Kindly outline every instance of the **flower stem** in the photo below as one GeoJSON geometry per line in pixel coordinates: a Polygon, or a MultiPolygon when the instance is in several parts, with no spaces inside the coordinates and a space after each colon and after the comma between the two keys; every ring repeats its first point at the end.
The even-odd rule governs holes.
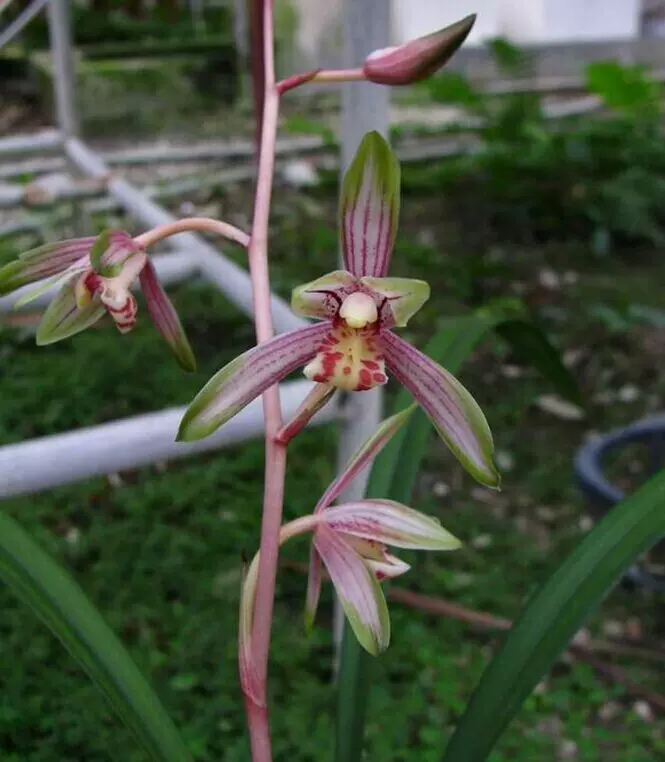
{"type": "MultiPolygon", "coordinates": [[[[279,94],[276,87],[274,65],[272,0],[256,0],[253,11],[261,14],[262,46],[263,76],[255,70],[254,89],[262,92],[262,113],[260,121],[259,161],[253,220],[248,253],[253,292],[256,335],[258,343],[268,341],[274,334],[270,305],[270,286],[267,254],[269,218],[274,168],[279,102],[279,94]]],[[[286,464],[286,447],[274,439],[282,425],[281,409],[278,386],[273,386],[264,393],[263,400],[266,438],[264,492],[257,591],[251,640],[251,652],[261,695],[267,696],[267,672],[279,547],[286,464]]],[[[253,762],[268,762],[272,761],[267,708],[255,705],[250,696],[246,696],[247,717],[253,762]]]]}
{"type": "Polygon", "coordinates": [[[319,70],[309,81],[319,83],[336,83],[356,81],[364,81],[366,76],[362,68],[355,68],[351,69],[327,70],[319,70]]]}
{"type": "Polygon", "coordinates": [[[182,219],[173,222],[160,225],[138,236],[134,240],[138,245],[146,248],[153,245],[162,240],[183,232],[206,232],[213,233],[239,244],[245,248],[249,245],[250,237],[243,231],[228,223],[209,218],[195,217],[182,219]]]}

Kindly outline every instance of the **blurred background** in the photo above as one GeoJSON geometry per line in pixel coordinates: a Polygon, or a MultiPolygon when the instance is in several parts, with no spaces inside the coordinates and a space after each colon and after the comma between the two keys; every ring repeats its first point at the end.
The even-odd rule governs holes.
{"type": "MultiPolygon", "coordinates": [[[[393,272],[430,281],[433,297],[403,335],[422,347],[443,319],[504,298],[521,303],[544,328],[582,388],[585,406],[571,404],[497,339],[485,340],[459,374],[486,412],[494,433],[505,488],[498,494],[475,486],[438,441],[433,441],[412,505],[439,517],[466,545],[453,555],[421,555],[399,586],[503,619],[515,618],[528,596],[592,526],[602,511],[587,502],[574,477],[573,459],[583,444],[663,410],[665,346],[665,153],[662,81],[665,77],[665,3],[646,0],[393,0],[393,42],[402,41],[479,12],[472,37],[441,74],[391,95],[391,139],[403,161],[403,203],[393,272]]],[[[198,759],[237,762],[248,758],[236,664],[236,622],[242,558],[258,545],[264,446],[257,441],[182,461],[165,462],[3,500],[3,506],[76,578],[152,681],[198,759]]],[[[249,229],[253,191],[252,128],[244,5],[208,0],[95,0],[71,3],[76,105],[82,135],[119,176],[126,177],[177,216],[212,215],[249,229]]],[[[0,310],[0,446],[187,403],[216,369],[254,343],[253,325],[207,282],[193,279],[170,290],[199,360],[199,372],[183,376],[141,312],[137,330],[123,338],[108,324],[46,349],[33,344],[40,312],[0,310]]],[[[567,652],[544,679],[490,757],[493,762],[547,760],[642,762],[665,759],[665,631],[660,590],[637,579],[617,586],[577,638],[595,649],[596,666],[567,652]]],[[[0,588],[0,746],[3,762],[145,760],[128,733],[115,721],[97,690],[33,613],[0,588]]],[[[392,603],[393,644],[375,664],[366,758],[388,762],[434,762],[498,641],[497,629],[412,608],[404,596],[392,603]]],[[[271,231],[272,283],[286,299],[294,286],[336,267],[339,90],[312,86],[285,97],[271,231]]],[[[304,636],[303,621],[305,542],[286,549],[278,586],[271,678],[275,757],[300,762],[329,758],[333,696],[330,590],[312,638],[304,636]]],[[[141,231],[98,182],[79,175],[53,150],[29,156],[0,151],[0,264],[41,243],[112,227],[141,231]]],[[[47,17],[42,11],[0,51],[0,138],[33,135],[55,125],[47,17]]],[[[315,61],[334,66],[342,57],[341,0],[276,0],[277,52],[282,75],[315,61]]],[[[290,453],[285,510],[287,520],[310,511],[335,472],[337,428],[330,424],[299,436],[290,453]]],[[[645,480],[653,466],[640,444],[623,448],[607,473],[613,484],[628,492],[645,480]]],[[[31,3],[18,0],[0,5],[0,29],[6,29],[31,3]]],[[[664,557],[657,547],[643,562],[652,575],[660,573],[664,557]]],[[[223,252],[244,267],[244,255],[228,246],[223,252]]]]}

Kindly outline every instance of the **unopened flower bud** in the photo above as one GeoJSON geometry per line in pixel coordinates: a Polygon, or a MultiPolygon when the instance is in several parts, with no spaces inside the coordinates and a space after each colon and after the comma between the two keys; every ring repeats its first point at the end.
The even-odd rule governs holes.
{"type": "Polygon", "coordinates": [[[363,70],[367,80],[378,84],[395,85],[409,85],[421,81],[442,67],[460,47],[468,35],[476,19],[475,13],[458,22],[431,34],[410,41],[399,46],[386,48],[372,52],[365,60],[363,70]]]}

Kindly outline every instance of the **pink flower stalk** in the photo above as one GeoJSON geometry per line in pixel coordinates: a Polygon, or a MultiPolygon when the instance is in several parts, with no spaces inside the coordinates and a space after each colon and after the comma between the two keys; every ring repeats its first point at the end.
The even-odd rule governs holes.
{"type": "Polygon", "coordinates": [[[374,51],[365,60],[362,70],[367,80],[378,84],[391,85],[410,85],[425,79],[443,66],[459,48],[468,36],[477,16],[473,14],[441,30],[410,41],[402,45],[374,51]]]}
{"type": "MultiPolygon", "coordinates": [[[[384,421],[376,432],[354,455],[342,473],[331,485],[319,501],[312,515],[300,518],[282,527],[279,544],[297,535],[312,532],[311,558],[306,601],[306,625],[309,629],[313,623],[319,598],[324,566],[328,571],[351,627],[362,646],[374,655],[389,646],[390,624],[386,602],[379,581],[404,574],[411,567],[387,551],[387,546],[426,550],[454,550],[462,544],[434,519],[396,502],[388,500],[363,500],[332,507],[332,503],[360,471],[370,463],[391,437],[405,422],[413,410],[412,406],[406,410],[384,421]]],[[[259,700],[263,700],[254,674],[249,643],[254,592],[258,562],[255,557],[246,577],[241,605],[240,646],[240,671],[244,689],[259,700]]]]}
{"type": "Polygon", "coordinates": [[[37,330],[37,345],[48,345],[77,334],[99,321],[105,315],[110,315],[120,333],[129,333],[136,326],[138,306],[130,288],[137,277],[145,298],[148,312],[157,330],[171,348],[177,361],[185,370],[193,371],[196,367],[194,355],[174,307],[159,281],[154,265],[145,250],[127,233],[118,231],[106,231],[99,236],[68,240],[40,247],[22,254],[19,258],[0,269],[0,295],[9,293],[20,287],[46,279],[45,283],[19,300],[19,304],[25,304],[52,285],[62,286],[48,307],[37,330]]]}
{"type": "Polygon", "coordinates": [[[302,365],[306,376],[319,384],[348,391],[364,391],[386,383],[389,372],[410,391],[429,416],[440,435],[461,463],[478,481],[497,488],[500,479],[492,463],[493,442],[484,414],[470,394],[450,373],[396,335],[392,329],[404,326],[429,297],[429,286],[425,281],[386,277],[398,223],[400,172],[398,162],[386,141],[376,132],[366,134],[344,179],[340,207],[341,242],[345,267],[293,290],[292,307],[296,313],[322,321],[282,335],[249,350],[218,372],[193,400],[181,424],[178,438],[189,442],[210,435],[264,391],[302,365]]]}

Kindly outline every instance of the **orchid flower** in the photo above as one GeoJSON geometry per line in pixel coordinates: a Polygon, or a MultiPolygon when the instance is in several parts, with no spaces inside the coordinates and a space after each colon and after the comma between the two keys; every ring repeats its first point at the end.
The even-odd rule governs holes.
{"type": "Polygon", "coordinates": [[[48,345],[77,334],[96,323],[106,314],[110,315],[119,331],[124,334],[132,330],[137,322],[137,301],[129,289],[137,277],[145,298],[148,312],[157,330],[169,345],[180,365],[186,370],[193,371],[196,366],[194,355],[174,307],[160,283],[153,263],[146,252],[126,232],[106,231],[99,236],[73,239],[43,246],[24,253],[19,258],[0,269],[0,296],[22,287],[46,279],[40,286],[19,299],[17,306],[28,302],[53,285],[61,286],[45,313],[37,331],[37,345],[48,345]]]}
{"type": "MultiPolygon", "coordinates": [[[[362,646],[373,655],[388,647],[390,637],[390,624],[386,601],[380,585],[381,580],[398,576],[409,570],[409,565],[388,552],[387,547],[441,551],[457,549],[462,544],[435,519],[394,501],[381,499],[360,500],[336,506],[331,505],[362,469],[370,463],[413,412],[413,406],[385,420],[373,435],[353,456],[343,471],[328,488],[317,504],[312,515],[299,518],[283,526],[280,535],[280,545],[297,535],[312,532],[312,542],[305,617],[307,629],[312,627],[318,603],[324,566],[328,572],[350,625],[362,646]]],[[[243,683],[250,692],[254,691],[249,644],[253,601],[258,565],[258,554],[251,565],[245,579],[241,604],[241,674],[243,683]]]]}
{"type": "Polygon", "coordinates": [[[376,132],[366,134],[344,178],[340,207],[341,241],[345,267],[293,290],[292,307],[296,313],[321,321],[281,335],[246,352],[214,375],[190,405],[181,424],[178,438],[185,441],[198,440],[211,434],[272,385],[303,365],[306,377],[320,384],[348,391],[365,391],[387,382],[387,370],[410,391],[429,416],[440,435],[465,468],[480,482],[497,488],[500,479],[492,463],[493,443],[486,419],[472,396],[450,373],[396,335],[392,329],[405,326],[412,315],[419,310],[429,296],[429,284],[419,280],[386,277],[397,226],[399,205],[399,164],[386,141],[376,132]]]}

